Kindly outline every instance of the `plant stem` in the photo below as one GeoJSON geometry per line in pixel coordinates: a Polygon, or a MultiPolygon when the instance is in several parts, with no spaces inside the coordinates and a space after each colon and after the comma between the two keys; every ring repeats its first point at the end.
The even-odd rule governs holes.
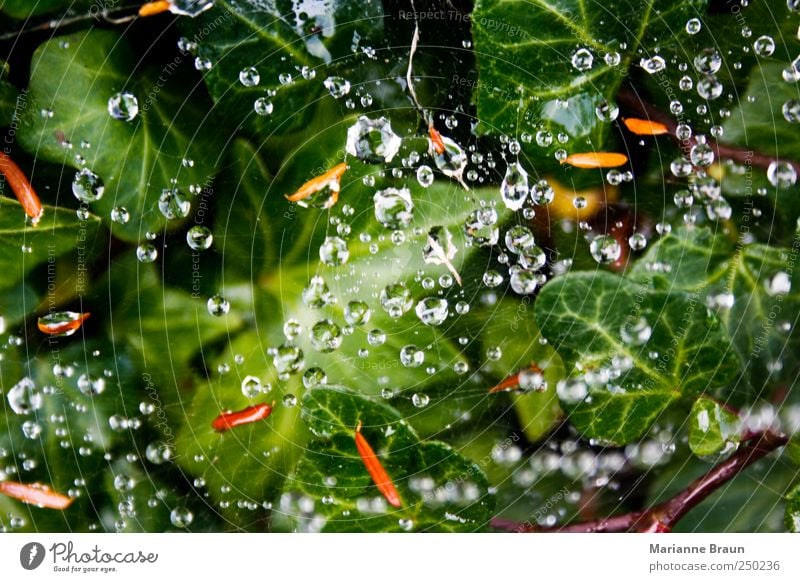
{"type": "MultiPolygon", "coordinates": [[[[686,140],[679,140],[676,135],[677,122],[667,114],[646,101],[631,88],[622,88],[617,95],[617,102],[633,114],[640,117],[662,123],[669,129],[669,133],[686,155],[697,142],[694,137],[686,140]]],[[[707,143],[715,152],[717,159],[727,159],[742,164],[747,164],[766,169],[774,162],[781,161],[790,163],[800,173],[800,163],[768,155],[745,148],[720,144],[716,140],[708,139],[707,143]]]]}
{"type": "Polygon", "coordinates": [[[541,527],[530,522],[519,523],[501,519],[492,520],[491,525],[496,529],[512,532],[523,533],[555,532],[578,533],[622,532],[631,531],[646,533],[669,532],[680,519],[714,492],[750,465],[788,443],[788,437],[768,430],[750,435],[745,445],[735,453],[714,467],[707,473],[694,481],[684,490],[673,497],[646,510],[636,511],[608,518],[554,527],[541,527]]]}

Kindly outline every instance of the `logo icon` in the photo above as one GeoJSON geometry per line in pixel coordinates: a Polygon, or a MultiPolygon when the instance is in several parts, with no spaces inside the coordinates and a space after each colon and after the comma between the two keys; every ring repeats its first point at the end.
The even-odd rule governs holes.
{"type": "Polygon", "coordinates": [[[23,568],[27,570],[33,570],[39,567],[44,560],[46,552],[44,546],[37,542],[30,542],[23,546],[20,552],[20,562],[23,568]]]}

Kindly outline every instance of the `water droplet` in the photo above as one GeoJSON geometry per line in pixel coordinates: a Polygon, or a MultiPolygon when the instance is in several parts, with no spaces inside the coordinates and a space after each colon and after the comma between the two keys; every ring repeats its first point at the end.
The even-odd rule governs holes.
{"type": "Polygon", "coordinates": [[[423,364],[425,357],[425,352],[413,344],[404,346],[400,351],[400,360],[403,366],[411,368],[416,368],[423,364]]]}
{"type": "Polygon", "coordinates": [[[356,326],[360,326],[365,324],[370,320],[372,312],[366,302],[354,300],[349,302],[345,307],[344,316],[346,322],[351,325],[356,326]]]}
{"type": "Polygon", "coordinates": [[[239,80],[242,85],[246,87],[254,87],[260,84],[260,75],[258,71],[255,67],[248,67],[243,69],[239,73],[239,80]]]}
{"type": "Polygon", "coordinates": [[[263,116],[267,116],[273,113],[274,107],[273,103],[266,97],[258,97],[253,103],[253,108],[256,114],[263,116]]]}
{"type": "Polygon", "coordinates": [[[327,284],[321,276],[315,276],[311,278],[308,286],[303,289],[301,297],[304,304],[308,307],[318,309],[327,305],[333,303],[334,299],[327,284]]]}
{"type": "Polygon", "coordinates": [[[158,206],[163,216],[169,220],[174,220],[184,218],[189,214],[191,207],[191,202],[180,190],[173,188],[163,190],[158,202],[158,206]]]}
{"type": "Polygon", "coordinates": [[[434,179],[434,172],[429,166],[425,165],[420,165],[416,172],[416,177],[418,182],[422,187],[427,188],[433,183],[434,179]]]}
{"type": "Polygon", "coordinates": [[[185,528],[190,526],[194,519],[194,515],[188,508],[180,506],[173,509],[170,513],[170,521],[174,527],[185,528]]]}
{"type": "Polygon", "coordinates": [[[412,396],[412,404],[417,408],[424,408],[428,405],[430,401],[430,397],[426,394],[422,393],[414,393],[412,396]]]}
{"type": "Polygon", "coordinates": [[[754,40],[753,47],[754,51],[758,56],[765,57],[771,56],[774,52],[776,44],[773,38],[767,35],[763,35],[754,40]]]}
{"type": "Polygon", "coordinates": [[[619,107],[614,103],[603,100],[596,106],[595,111],[596,117],[602,121],[609,122],[616,120],[619,113],[619,107]]]}
{"type": "Polygon", "coordinates": [[[650,338],[652,333],[652,329],[647,320],[643,317],[628,317],[623,323],[620,328],[620,336],[623,342],[629,345],[641,346],[647,342],[650,338]]]}
{"type": "Polygon", "coordinates": [[[7,398],[10,407],[17,415],[26,415],[42,408],[44,401],[42,392],[36,388],[36,386],[32,379],[26,377],[21,380],[8,391],[7,398]]]}
{"type": "Polygon", "coordinates": [[[141,263],[151,263],[155,261],[158,255],[158,252],[154,245],[147,243],[143,243],[138,246],[136,250],[137,258],[141,263]]]}
{"type": "Polygon", "coordinates": [[[411,309],[413,305],[413,301],[411,292],[403,282],[388,285],[380,292],[380,303],[382,307],[391,317],[396,318],[400,317],[411,309]]]}
{"type": "Polygon", "coordinates": [[[642,58],[640,61],[640,65],[647,73],[654,74],[663,71],[666,67],[666,63],[662,56],[654,56],[649,58],[642,58]]]}
{"type": "Polygon", "coordinates": [[[768,279],[764,281],[764,287],[768,295],[772,296],[787,295],[791,290],[791,279],[789,274],[780,270],[768,279]]]}
{"type": "Polygon", "coordinates": [[[347,133],[346,152],[368,163],[375,163],[390,162],[399,150],[402,140],[392,129],[389,121],[383,117],[373,120],[365,116],[360,116],[354,125],[349,128],[347,133]]]}
{"type": "Polygon", "coordinates": [[[694,58],[694,65],[696,70],[700,73],[706,75],[711,75],[719,71],[722,65],[722,58],[719,52],[713,48],[707,48],[700,51],[694,58]]]}
{"type": "Polygon", "coordinates": [[[339,266],[345,264],[349,258],[350,254],[346,242],[338,236],[326,237],[319,249],[320,260],[325,264],[329,266],[339,266]]]}
{"type": "Polygon", "coordinates": [[[523,225],[514,225],[507,230],[505,236],[505,243],[508,250],[515,254],[520,254],[533,247],[535,243],[534,236],[530,229],[523,225]]]}
{"type": "Polygon", "coordinates": [[[102,377],[95,377],[87,373],[80,376],[77,381],[77,386],[80,392],[85,395],[90,396],[98,395],[105,391],[106,385],[105,379],[102,377]]]}
{"type": "Polygon", "coordinates": [[[331,352],[339,348],[343,341],[343,335],[339,326],[330,319],[323,319],[314,324],[309,333],[312,346],[317,351],[325,353],[331,352]]]}
{"type": "Polygon", "coordinates": [[[351,85],[349,81],[339,76],[330,76],[323,83],[324,86],[334,98],[338,99],[345,96],[350,93],[351,85]]]}
{"type": "Polygon", "coordinates": [[[110,214],[110,217],[112,221],[118,224],[127,224],[130,219],[130,212],[124,207],[118,206],[113,208],[110,214]]]}
{"type": "Polygon", "coordinates": [[[72,183],[72,191],[74,195],[79,201],[87,204],[99,200],[104,195],[104,184],[101,178],[96,174],[87,168],[83,168],[76,173],[72,183]]]}
{"type": "Polygon", "coordinates": [[[208,299],[207,304],[208,313],[216,317],[220,317],[227,314],[230,310],[230,304],[228,300],[219,294],[216,294],[208,299]]]}
{"type": "Polygon", "coordinates": [[[107,107],[108,112],[111,117],[118,120],[129,122],[136,118],[139,112],[139,106],[137,98],[131,92],[121,92],[114,95],[108,100],[107,107]]]}
{"type": "Polygon", "coordinates": [[[507,208],[513,211],[519,210],[523,205],[529,193],[528,178],[528,174],[520,164],[518,162],[508,165],[505,175],[500,187],[501,197],[507,208]]]}
{"type": "Polygon", "coordinates": [[[510,285],[514,292],[523,295],[528,295],[533,293],[537,288],[539,281],[537,275],[532,271],[516,265],[510,269],[510,285]]]}
{"type": "Polygon", "coordinates": [[[431,326],[437,326],[442,324],[448,316],[448,300],[438,297],[427,297],[418,302],[415,308],[417,316],[423,324],[431,326]]]}
{"type": "Polygon", "coordinates": [[[307,369],[302,378],[303,384],[306,388],[313,388],[327,384],[328,378],[324,370],[318,367],[312,367],[307,369]]]}
{"type": "Polygon", "coordinates": [[[622,252],[622,248],[615,238],[609,235],[599,235],[594,238],[590,244],[590,253],[597,262],[601,264],[609,264],[617,261],[620,257],[622,252]]]}
{"type": "Polygon", "coordinates": [[[768,165],[767,176],[770,183],[777,188],[790,188],[797,182],[797,171],[791,163],[779,161],[773,161],[768,165]]]}
{"type": "Polygon", "coordinates": [[[186,237],[187,243],[192,250],[207,250],[213,244],[213,234],[207,227],[200,225],[195,225],[187,231],[186,237]]]}
{"type": "Polygon", "coordinates": [[[592,69],[594,57],[591,52],[585,48],[580,48],[571,56],[571,65],[577,70],[582,72],[592,69]]]}
{"type": "Polygon", "coordinates": [[[262,392],[262,383],[260,379],[251,375],[246,375],[241,382],[241,391],[244,396],[251,399],[259,396],[262,392]]]}
{"type": "Polygon", "coordinates": [[[783,104],[782,109],[783,116],[788,122],[793,123],[800,123],[800,100],[794,99],[790,99],[783,104]]]}
{"type": "Polygon", "coordinates": [[[413,211],[414,207],[410,192],[407,188],[398,189],[394,188],[387,188],[387,189],[376,192],[374,196],[374,211],[376,219],[387,228],[395,230],[408,227],[413,219],[413,211]]]}
{"type": "Polygon", "coordinates": [[[304,365],[304,353],[299,347],[287,344],[283,344],[271,352],[273,357],[273,364],[280,376],[287,376],[298,372],[304,365]]]}

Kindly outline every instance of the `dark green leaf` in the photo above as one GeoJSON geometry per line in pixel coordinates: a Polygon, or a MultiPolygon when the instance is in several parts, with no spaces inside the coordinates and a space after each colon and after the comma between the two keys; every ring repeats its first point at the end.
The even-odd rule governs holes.
{"type": "Polygon", "coordinates": [[[21,145],[39,158],[77,168],[88,167],[105,182],[105,191],[101,199],[91,205],[109,224],[111,209],[124,206],[132,217],[126,224],[110,223],[113,235],[130,240],[138,240],[146,231],[157,232],[167,223],[157,204],[163,190],[177,186],[188,198],[190,188],[203,186],[213,175],[219,154],[220,131],[210,127],[205,116],[202,94],[184,91],[188,84],[178,69],[135,72],[138,59],[125,39],[113,32],[93,30],[54,39],[38,47],[33,60],[29,99],[18,134],[21,145]],[[108,114],[108,100],[121,91],[131,92],[138,99],[139,113],[131,122],[115,119],[108,114]],[[52,111],[52,117],[41,112],[52,111]]]}
{"type": "Polygon", "coordinates": [[[302,458],[282,500],[282,507],[298,523],[298,529],[316,531],[473,531],[482,529],[490,517],[495,502],[488,492],[488,484],[481,470],[442,442],[421,442],[411,427],[390,407],[346,389],[333,386],[310,391],[303,400],[303,419],[316,438],[302,458]],[[373,482],[357,450],[354,439],[355,427],[359,421],[365,423],[361,433],[375,451],[400,494],[403,507],[396,509],[388,506],[373,482]],[[307,503],[299,503],[302,498],[311,498],[314,510],[309,510],[307,503]]]}
{"type": "Polygon", "coordinates": [[[692,396],[723,386],[732,380],[739,368],[739,363],[721,326],[696,299],[679,293],[667,294],[604,272],[576,272],[557,278],[543,288],[535,304],[535,315],[542,332],[563,359],[568,373],[575,377],[560,395],[572,423],[589,437],[615,443],[627,443],[639,438],[671,403],[685,396],[692,396]]]}
{"type": "Polygon", "coordinates": [[[604,101],[613,105],[616,93],[633,62],[652,55],[650,47],[661,46],[674,42],[674,32],[706,5],[704,0],[656,2],[652,0],[617,0],[601,3],[587,3],[580,0],[536,1],[527,3],[498,0],[478,0],[472,18],[479,78],[473,97],[478,109],[479,129],[482,133],[535,134],[539,131],[549,132],[552,145],[539,146],[534,138],[524,151],[538,162],[553,161],[552,154],[558,148],[566,148],[569,153],[602,150],[606,144],[611,124],[600,119],[595,110],[604,101]],[[560,132],[569,136],[569,142],[565,145],[555,138],[560,132]],[[573,66],[583,54],[585,65],[573,66]]]}
{"type": "Polygon", "coordinates": [[[736,246],[722,235],[715,235],[707,228],[681,228],[658,241],[633,267],[633,276],[641,280],[658,280],[664,288],[696,294],[699,305],[708,304],[718,311],[718,316],[728,330],[736,350],[747,365],[746,371],[753,393],[761,393],[780,379],[795,379],[798,362],[796,358],[785,358],[786,353],[795,353],[798,336],[794,329],[800,302],[800,283],[793,268],[795,250],[756,244],[741,244],[736,246]]]}
{"type": "Polygon", "coordinates": [[[800,485],[796,485],[788,494],[786,498],[786,506],[785,523],[787,530],[788,530],[794,533],[800,533],[800,485]]]}

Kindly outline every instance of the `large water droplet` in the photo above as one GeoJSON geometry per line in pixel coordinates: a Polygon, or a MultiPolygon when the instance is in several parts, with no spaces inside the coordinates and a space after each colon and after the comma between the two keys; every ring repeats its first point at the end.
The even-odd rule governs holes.
{"type": "Polygon", "coordinates": [[[620,257],[622,252],[622,248],[615,238],[609,235],[599,235],[594,238],[590,244],[590,250],[591,254],[596,261],[601,264],[609,264],[617,261],[620,257]]]}
{"type": "Polygon", "coordinates": [[[413,219],[413,213],[414,207],[410,192],[407,188],[397,189],[392,187],[376,192],[373,198],[374,202],[374,211],[376,219],[386,227],[394,230],[408,227],[413,219]]]}
{"type": "Polygon", "coordinates": [[[354,125],[349,128],[347,133],[346,152],[368,163],[375,163],[390,162],[399,150],[402,140],[392,129],[389,121],[383,117],[373,120],[365,116],[360,116],[354,125]]]}
{"type": "Polygon", "coordinates": [[[528,174],[520,164],[517,162],[508,165],[505,175],[500,187],[501,197],[507,208],[513,211],[519,210],[523,205],[529,193],[528,174]]]}
{"type": "Polygon", "coordinates": [[[107,105],[107,109],[110,116],[115,119],[129,122],[137,117],[139,110],[139,106],[137,98],[131,92],[120,92],[109,98],[107,105]]]}
{"type": "Polygon", "coordinates": [[[86,203],[94,202],[102,198],[104,191],[104,184],[101,178],[96,174],[87,168],[83,168],[75,174],[72,184],[72,191],[75,197],[80,201],[86,203]]]}
{"type": "Polygon", "coordinates": [[[438,297],[428,297],[419,301],[415,308],[416,313],[421,322],[426,325],[433,326],[441,325],[447,317],[448,313],[448,300],[438,297]]]}

